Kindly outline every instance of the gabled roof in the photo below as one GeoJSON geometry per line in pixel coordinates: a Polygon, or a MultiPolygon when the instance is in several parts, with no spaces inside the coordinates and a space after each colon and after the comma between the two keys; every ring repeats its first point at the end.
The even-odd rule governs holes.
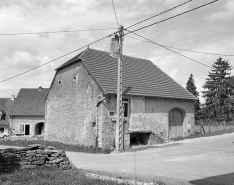
{"type": "MultiPolygon", "coordinates": [[[[122,65],[123,73],[123,94],[140,96],[153,97],[171,98],[186,99],[195,100],[196,98],[184,88],[176,82],[160,69],[150,61],[148,60],[126,56],[124,54],[123,59],[123,67],[122,65]]],[[[72,63],[76,62],[80,59],[82,59],[84,64],[88,69],[91,74],[107,94],[117,94],[117,79],[118,63],[118,59],[113,57],[107,52],[97,50],[88,48],[73,58],[56,69],[57,70],[67,66],[72,63]]]]}
{"type": "Polygon", "coordinates": [[[47,88],[42,88],[39,92],[39,89],[38,88],[34,89],[28,89],[22,88],[19,93],[14,103],[11,111],[11,115],[26,116],[44,116],[45,114],[45,99],[49,91],[49,89],[47,88]]]}
{"type": "Polygon", "coordinates": [[[8,124],[8,116],[11,110],[12,106],[14,102],[14,100],[12,100],[9,98],[0,98],[0,110],[1,112],[6,114],[5,120],[0,120],[0,125],[3,125],[8,124]]]}

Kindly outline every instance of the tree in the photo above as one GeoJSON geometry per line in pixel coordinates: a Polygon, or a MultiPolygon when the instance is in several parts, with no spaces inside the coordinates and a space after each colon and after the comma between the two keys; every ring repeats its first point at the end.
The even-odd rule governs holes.
{"type": "Polygon", "coordinates": [[[226,120],[231,120],[233,116],[233,107],[234,103],[231,100],[234,94],[234,86],[230,71],[232,70],[232,67],[227,60],[223,60],[220,56],[214,63],[212,66],[213,67],[209,73],[203,88],[208,90],[203,92],[203,97],[205,98],[206,110],[208,118],[219,121],[226,120]]]}
{"type": "Polygon", "coordinates": [[[200,118],[200,102],[199,97],[198,99],[199,93],[197,91],[197,87],[195,86],[195,82],[192,74],[191,74],[186,84],[186,89],[197,98],[198,98],[194,103],[194,108],[195,120],[199,120],[200,118]]]}

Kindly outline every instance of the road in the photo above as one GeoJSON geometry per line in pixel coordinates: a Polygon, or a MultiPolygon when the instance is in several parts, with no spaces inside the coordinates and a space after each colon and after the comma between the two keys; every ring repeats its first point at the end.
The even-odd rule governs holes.
{"type": "Polygon", "coordinates": [[[173,184],[185,185],[189,184],[206,185],[210,184],[225,185],[234,184],[234,133],[231,134],[186,140],[174,143],[174,144],[162,146],[134,152],[129,152],[105,154],[91,154],[71,152],[66,152],[70,160],[76,167],[90,171],[95,171],[100,173],[107,174],[140,180],[151,181],[156,180],[165,181],[168,185],[173,184]]]}

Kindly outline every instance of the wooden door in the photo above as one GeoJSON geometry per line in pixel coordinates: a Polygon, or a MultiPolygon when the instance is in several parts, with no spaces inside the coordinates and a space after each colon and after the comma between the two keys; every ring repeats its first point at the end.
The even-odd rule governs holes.
{"type": "Polygon", "coordinates": [[[183,118],[182,113],[179,109],[175,108],[176,109],[172,109],[169,114],[169,138],[171,138],[182,137],[183,135],[183,118]]]}

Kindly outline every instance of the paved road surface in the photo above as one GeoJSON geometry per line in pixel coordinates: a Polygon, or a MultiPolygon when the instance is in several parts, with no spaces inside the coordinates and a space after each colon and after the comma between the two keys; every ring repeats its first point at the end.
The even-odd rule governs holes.
{"type": "Polygon", "coordinates": [[[71,161],[79,168],[87,170],[103,172],[103,173],[132,178],[142,179],[146,179],[150,181],[154,179],[161,180],[170,184],[189,184],[188,182],[199,185],[218,184],[218,185],[227,184],[234,184],[234,133],[216,136],[181,141],[174,144],[135,152],[130,152],[106,154],[87,154],[83,153],[67,152],[67,154],[71,161]]]}

